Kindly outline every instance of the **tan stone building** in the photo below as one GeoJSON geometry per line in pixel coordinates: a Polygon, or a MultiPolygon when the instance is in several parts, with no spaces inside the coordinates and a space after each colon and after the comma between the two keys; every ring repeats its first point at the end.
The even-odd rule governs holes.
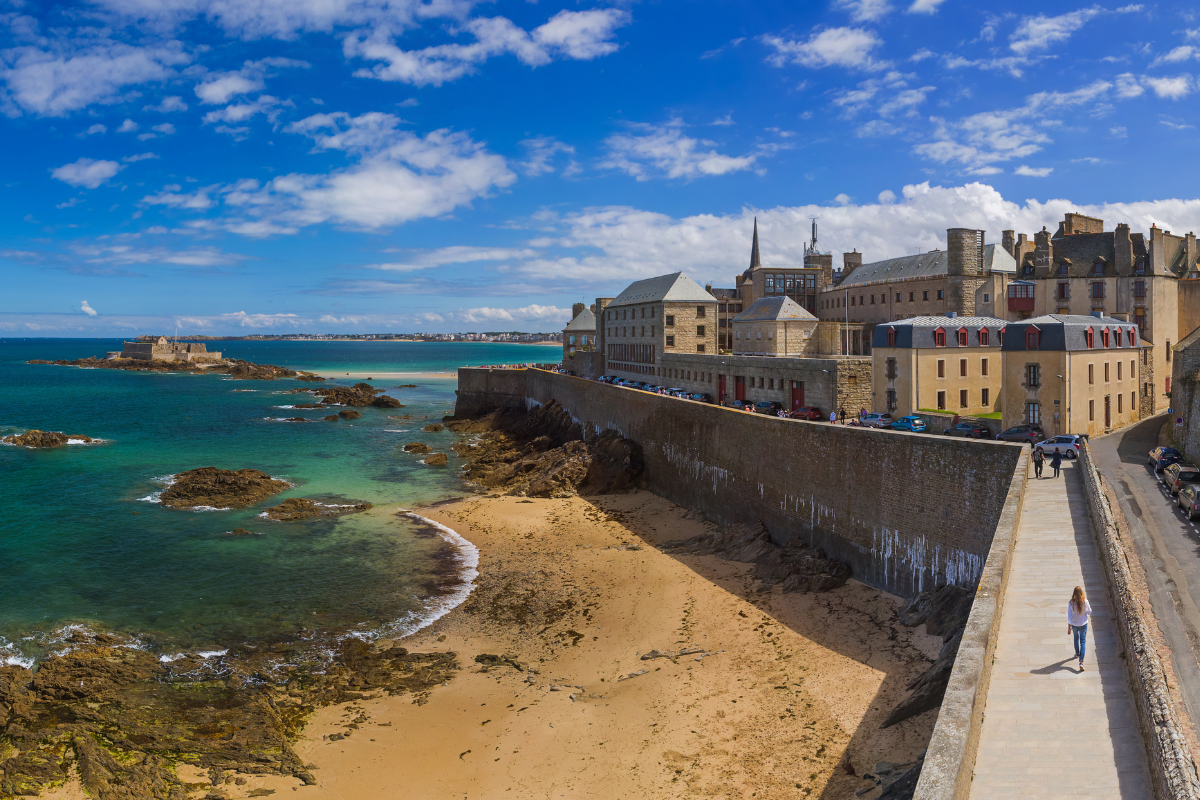
{"type": "Polygon", "coordinates": [[[1135,325],[1113,317],[1052,314],[1006,324],[1002,348],[1003,368],[1003,425],[1007,427],[1024,423],[1040,424],[1047,436],[1062,434],[1097,435],[1141,420],[1140,385],[1145,348],[1135,325]]]}
{"type": "Polygon", "coordinates": [[[997,412],[1000,407],[1003,375],[1001,352],[1002,331],[1007,322],[993,317],[942,317],[922,316],[876,325],[872,350],[873,410],[898,417],[924,411],[935,411],[974,416],[997,412]]]}
{"type": "Polygon", "coordinates": [[[717,300],[689,277],[680,272],[634,282],[601,309],[597,330],[605,364],[604,374],[647,380],[661,375],[660,358],[668,353],[717,355],[717,300]]]}
{"type": "Polygon", "coordinates": [[[127,341],[123,343],[123,350],[119,352],[111,352],[106,355],[110,358],[127,358],[141,360],[154,360],[184,362],[211,361],[219,361],[222,357],[219,351],[208,352],[205,344],[173,341],[165,337],[159,337],[155,340],[140,340],[132,342],[127,341]]]}
{"type": "Polygon", "coordinates": [[[1053,235],[1044,228],[1032,238],[1005,230],[1002,243],[1017,262],[1022,288],[1010,287],[1005,317],[1012,320],[1047,315],[1089,315],[1097,313],[1135,324],[1143,338],[1151,347],[1142,371],[1139,403],[1143,417],[1166,405],[1170,389],[1172,348],[1200,324],[1200,272],[1196,271],[1200,254],[1194,233],[1179,236],[1152,226],[1148,235],[1131,232],[1129,224],[1117,224],[1115,230],[1105,232],[1103,220],[1070,212],[1053,235]]]}
{"type": "Polygon", "coordinates": [[[815,336],[819,320],[788,296],[775,296],[758,299],[730,322],[733,335],[731,350],[733,355],[757,355],[774,357],[816,355],[820,338],[815,336]]]}

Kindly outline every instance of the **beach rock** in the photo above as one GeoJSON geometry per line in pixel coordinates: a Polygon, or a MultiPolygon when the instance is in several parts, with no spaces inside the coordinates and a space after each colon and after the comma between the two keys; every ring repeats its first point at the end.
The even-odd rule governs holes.
{"type": "Polygon", "coordinates": [[[443,425],[439,423],[432,423],[425,426],[422,430],[425,432],[440,432],[445,429],[443,425]]]}
{"type": "Polygon", "coordinates": [[[310,372],[301,371],[296,377],[297,380],[307,382],[319,382],[327,380],[326,378],[310,372]]]}
{"type": "Polygon", "coordinates": [[[351,388],[355,390],[376,393],[380,393],[385,390],[375,388],[371,384],[364,382],[355,383],[351,388]]]}
{"type": "Polygon", "coordinates": [[[53,432],[37,430],[32,430],[22,434],[3,437],[0,441],[9,444],[31,448],[48,448],[66,445],[70,439],[81,440],[89,443],[93,441],[91,437],[80,434],[74,434],[68,435],[61,432],[53,432]]]}
{"type": "Polygon", "coordinates": [[[261,535],[256,532],[250,531],[239,527],[231,531],[225,532],[229,535],[243,536],[244,535],[261,535]]]}
{"type": "Polygon", "coordinates": [[[336,415],[329,415],[322,418],[326,421],[339,421],[340,416],[335,414],[336,415]]]}
{"type": "Polygon", "coordinates": [[[400,408],[404,407],[398,400],[386,395],[382,395],[375,398],[371,403],[372,407],[387,408],[400,408]]]}
{"type": "Polygon", "coordinates": [[[499,655],[482,653],[475,656],[474,661],[484,667],[484,671],[492,667],[509,666],[521,672],[525,672],[528,668],[525,663],[517,661],[515,656],[505,655],[499,655]]]}
{"type": "Polygon", "coordinates": [[[445,466],[448,462],[448,456],[444,453],[436,452],[428,455],[424,460],[425,464],[431,466],[445,466]]]}
{"type": "Polygon", "coordinates": [[[366,511],[372,508],[371,503],[353,504],[326,504],[304,498],[290,498],[285,500],[278,506],[267,508],[263,513],[267,518],[278,521],[295,521],[319,517],[329,517],[366,511]]]}
{"type": "Polygon", "coordinates": [[[304,423],[303,422],[309,421],[305,418],[299,417],[294,417],[290,418],[286,418],[281,421],[304,423]]]}
{"type": "Polygon", "coordinates": [[[162,493],[160,500],[164,506],[182,509],[203,506],[219,508],[244,508],[290,487],[288,483],[275,479],[259,470],[245,469],[234,471],[205,466],[175,475],[175,482],[162,493]]]}
{"type": "Polygon", "coordinates": [[[241,380],[275,380],[281,378],[297,377],[297,372],[289,369],[265,364],[257,364],[239,359],[232,359],[227,362],[228,366],[218,369],[226,374],[231,378],[241,380]]]}
{"type": "Polygon", "coordinates": [[[403,449],[407,452],[419,454],[423,454],[431,452],[431,448],[426,444],[419,442],[411,442],[403,446],[403,449]]]}
{"type": "Polygon", "coordinates": [[[404,385],[399,385],[394,388],[417,388],[418,385],[414,384],[402,384],[404,385]]]}
{"type": "Polygon", "coordinates": [[[922,753],[915,764],[895,776],[891,775],[881,776],[881,782],[884,788],[876,800],[912,800],[915,795],[915,791],[922,769],[926,753],[922,753]]]}
{"type": "Polygon", "coordinates": [[[305,403],[294,405],[294,408],[299,409],[316,409],[325,408],[324,404],[305,403]]]}
{"type": "Polygon", "coordinates": [[[338,416],[344,419],[357,419],[362,417],[361,413],[350,409],[346,409],[338,412],[338,416]]]}
{"type": "Polygon", "coordinates": [[[358,407],[371,406],[386,408],[398,408],[403,407],[398,401],[385,395],[375,396],[383,390],[376,389],[365,383],[359,383],[351,387],[337,387],[319,388],[312,391],[323,396],[323,403],[330,405],[341,405],[358,407]]]}

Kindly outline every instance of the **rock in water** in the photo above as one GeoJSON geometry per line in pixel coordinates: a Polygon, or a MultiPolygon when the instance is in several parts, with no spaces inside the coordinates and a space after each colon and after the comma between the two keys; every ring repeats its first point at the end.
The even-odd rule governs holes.
{"type": "Polygon", "coordinates": [[[350,409],[346,409],[338,412],[338,416],[344,419],[357,419],[362,417],[361,413],[350,409]]]}
{"type": "Polygon", "coordinates": [[[329,415],[322,418],[326,421],[339,421],[340,417],[339,415],[329,415]]]}
{"type": "Polygon", "coordinates": [[[435,466],[445,466],[448,462],[448,456],[444,453],[436,452],[427,456],[424,461],[426,465],[435,466]]]}
{"type": "Polygon", "coordinates": [[[88,436],[79,434],[68,435],[61,432],[53,432],[37,430],[32,430],[23,434],[3,437],[2,441],[9,444],[33,448],[48,448],[60,446],[67,444],[69,440],[81,440],[85,442],[91,442],[92,438],[88,436]]]}
{"type": "Polygon", "coordinates": [[[404,407],[398,400],[386,395],[381,395],[373,400],[371,403],[372,406],[382,408],[400,408],[404,407]]]}
{"type": "Polygon", "coordinates": [[[419,442],[411,442],[403,446],[403,449],[407,452],[421,454],[423,454],[431,452],[431,448],[426,444],[419,442]]]}
{"type": "Polygon", "coordinates": [[[338,516],[344,514],[366,511],[373,507],[370,503],[338,505],[321,503],[305,498],[290,498],[285,500],[278,506],[267,508],[263,513],[267,518],[278,521],[295,521],[324,516],[338,516]]]}
{"type": "Polygon", "coordinates": [[[337,387],[319,388],[312,390],[317,394],[322,395],[324,404],[352,406],[358,407],[371,406],[387,408],[396,408],[403,407],[398,401],[385,395],[375,396],[383,390],[376,389],[365,383],[360,383],[350,387],[337,387]]]}
{"type": "Polygon", "coordinates": [[[443,425],[439,423],[431,423],[423,428],[423,432],[440,432],[445,429],[443,425]]]}
{"type": "Polygon", "coordinates": [[[201,506],[220,508],[244,508],[291,487],[288,483],[275,479],[259,470],[247,469],[235,471],[209,467],[205,467],[177,474],[175,482],[161,494],[161,503],[167,507],[183,509],[201,506]]]}
{"type": "Polygon", "coordinates": [[[305,403],[294,405],[294,408],[299,409],[316,409],[325,408],[324,404],[305,403]]]}

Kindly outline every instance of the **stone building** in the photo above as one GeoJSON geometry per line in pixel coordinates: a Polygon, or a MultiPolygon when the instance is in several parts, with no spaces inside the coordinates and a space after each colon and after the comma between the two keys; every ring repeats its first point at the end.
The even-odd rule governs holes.
{"type": "Polygon", "coordinates": [[[160,336],[156,340],[148,341],[142,340],[131,342],[124,342],[123,351],[108,353],[108,358],[126,358],[142,360],[154,360],[184,362],[218,361],[222,358],[220,352],[208,352],[205,344],[197,343],[172,341],[160,336]]]}
{"type": "Polygon", "coordinates": [[[1200,463],[1200,418],[1200,327],[1198,327],[1173,347],[1171,386],[1171,421],[1170,427],[1172,442],[1184,453],[1186,461],[1193,464],[1200,463]]]}
{"type": "Polygon", "coordinates": [[[738,293],[743,307],[747,307],[763,297],[786,296],[810,312],[815,314],[821,292],[833,283],[832,255],[818,252],[816,241],[816,223],[814,222],[811,242],[806,245],[803,265],[790,267],[763,267],[761,262],[757,226],[755,219],[753,234],[750,267],[736,280],[738,293]]]}
{"type": "Polygon", "coordinates": [[[566,369],[580,376],[591,376],[594,370],[592,361],[597,346],[596,337],[596,318],[593,310],[582,303],[575,303],[572,310],[573,318],[563,330],[562,338],[563,346],[563,364],[566,369]]]}
{"type": "Polygon", "coordinates": [[[1002,332],[1006,324],[1004,320],[992,317],[942,317],[923,316],[877,325],[874,331],[873,354],[873,410],[887,412],[896,417],[924,411],[939,411],[971,416],[996,412],[1000,407],[1003,374],[1001,352],[1002,332]]]}
{"type": "Polygon", "coordinates": [[[717,354],[717,300],[702,287],[680,272],[634,282],[610,302],[598,303],[600,318],[597,325],[598,342],[604,357],[604,374],[646,380],[660,374],[660,359],[668,353],[717,354]]]}
{"type": "Polygon", "coordinates": [[[1145,349],[1135,325],[1113,317],[1052,314],[1006,323],[1001,350],[1003,365],[1003,391],[1002,406],[1004,427],[1025,423],[1039,423],[1047,436],[1069,433],[1095,435],[1141,420],[1141,372],[1145,349]]]}
{"type": "Polygon", "coordinates": [[[785,356],[816,355],[819,338],[814,336],[819,325],[816,318],[788,296],[772,296],[758,299],[742,312],[732,319],[730,328],[733,332],[732,355],[785,356]]]}
{"type": "Polygon", "coordinates": [[[1119,223],[1113,231],[1105,231],[1103,220],[1069,212],[1053,235],[1044,228],[1031,239],[1010,230],[1003,233],[1003,245],[1017,263],[1022,288],[1010,287],[1006,315],[1009,320],[1048,315],[1088,315],[1097,313],[1135,324],[1151,350],[1143,377],[1141,412],[1146,417],[1165,404],[1170,388],[1173,346],[1200,325],[1200,277],[1196,237],[1192,232],[1180,237],[1152,225],[1148,235],[1131,232],[1129,224],[1119,223]]]}
{"type": "Polygon", "coordinates": [[[705,286],[705,290],[715,297],[718,301],[717,320],[718,351],[725,351],[732,349],[733,335],[731,324],[732,319],[744,309],[739,289],[715,288],[710,284],[705,286]]]}

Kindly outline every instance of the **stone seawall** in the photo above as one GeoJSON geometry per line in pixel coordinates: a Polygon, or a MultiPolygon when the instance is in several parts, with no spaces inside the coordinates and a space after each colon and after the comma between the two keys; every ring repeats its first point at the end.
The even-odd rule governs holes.
{"type": "Polygon", "coordinates": [[[873,430],[766,417],[535,370],[463,369],[459,370],[458,416],[468,416],[498,407],[526,407],[555,400],[578,420],[599,430],[612,429],[642,445],[645,461],[645,480],[647,489],[722,524],[762,522],[780,544],[798,537],[850,565],[856,579],[907,598],[942,581],[973,588],[979,581],[1022,449],[1019,445],[873,430]]]}

